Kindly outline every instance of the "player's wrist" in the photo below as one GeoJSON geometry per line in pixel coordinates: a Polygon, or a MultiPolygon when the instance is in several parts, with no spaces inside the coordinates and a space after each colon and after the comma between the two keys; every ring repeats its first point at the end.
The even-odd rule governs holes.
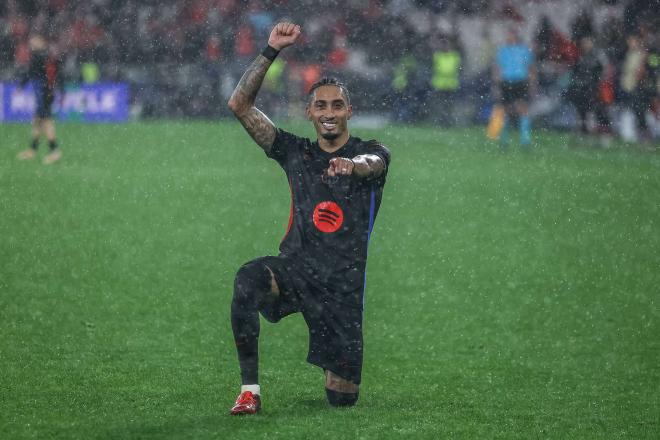
{"type": "Polygon", "coordinates": [[[263,50],[261,54],[266,58],[272,62],[278,55],[281,49],[279,49],[275,47],[270,44],[268,44],[263,50]]]}

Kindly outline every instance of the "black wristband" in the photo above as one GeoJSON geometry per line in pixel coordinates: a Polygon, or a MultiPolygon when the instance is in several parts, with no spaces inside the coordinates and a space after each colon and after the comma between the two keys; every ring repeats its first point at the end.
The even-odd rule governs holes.
{"type": "Polygon", "coordinates": [[[276,49],[269,45],[267,45],[264,49],[261,54],[266,58],[271,61],[274,61],[278,54],[279,54],[279,50],[276,49]]]}

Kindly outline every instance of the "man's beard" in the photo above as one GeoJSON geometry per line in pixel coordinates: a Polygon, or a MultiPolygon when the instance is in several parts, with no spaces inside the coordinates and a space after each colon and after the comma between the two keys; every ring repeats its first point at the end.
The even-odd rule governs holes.
{"type": "Polygon", "coordinates": [[[325,132],[327,133],[321,133],[321,135],[324,139],[329,140],[333,140],[339,137],[340,135],[340,133],[331,133],[325,132]]]}

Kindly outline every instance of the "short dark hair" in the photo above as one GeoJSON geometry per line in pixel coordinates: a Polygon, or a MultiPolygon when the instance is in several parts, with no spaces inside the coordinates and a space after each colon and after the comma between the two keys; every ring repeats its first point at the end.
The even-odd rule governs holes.
{"type": "Polygon", "coordinates": [[[344,95],[347,105],[350,105],[350,95],[346,85],[336,78],[332,77],[323,77],[318,81],[311,86],[308,93],[308,101],[313,94],[316,89],[322,86],[328,85],[332,85],[338,87],[344,95]]]}

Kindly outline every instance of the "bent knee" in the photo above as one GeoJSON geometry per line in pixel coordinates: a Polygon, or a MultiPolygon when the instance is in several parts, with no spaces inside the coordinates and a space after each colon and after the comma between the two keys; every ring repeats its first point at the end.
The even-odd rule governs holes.
{"type": "Polygon", "coordinates": [[[263,262],[263,258],[259,258],[248,262],[242,265],[236,273],[235,282],[240,281],[253,280],[264,286],[268,286],[273,293],[279,293],[279,288],[277,284],[275,276],[272,270],[263,262]]]}
{"type": "Polygon", "coordinates": [[[258,259],[244,264],[237,272],[234,282],[234,301],[238,304],[253,304],[258,308],[273,301],[279,293],[274,277],[273,273],[270,268],[258,259]]]}
{"type": "Polygon", "coordinates": [[[326,394],[329,404],[334,407],[347,407],[354,406],[358,400],[359,394],[358,392],[354,393],[344,393],[332,390],[326,388],[326,394]]]}
{"type": "Polygon", "coordinates": [[[238,303],[251,303],[260,301],[263,296],[265,296],[270,287],[270,275],[267,269],[262,265],[252,262],[245,264],[237,271],[234,282],[234,301],[238,303]]]}
{"type": "Polygon", "coordinates": [[[245,286],[261,288],[270,288],[271,274],[268,268],[258,261],[251,261],[241,266],[237,272],[235,278],[235,286],[245,286]]]}

